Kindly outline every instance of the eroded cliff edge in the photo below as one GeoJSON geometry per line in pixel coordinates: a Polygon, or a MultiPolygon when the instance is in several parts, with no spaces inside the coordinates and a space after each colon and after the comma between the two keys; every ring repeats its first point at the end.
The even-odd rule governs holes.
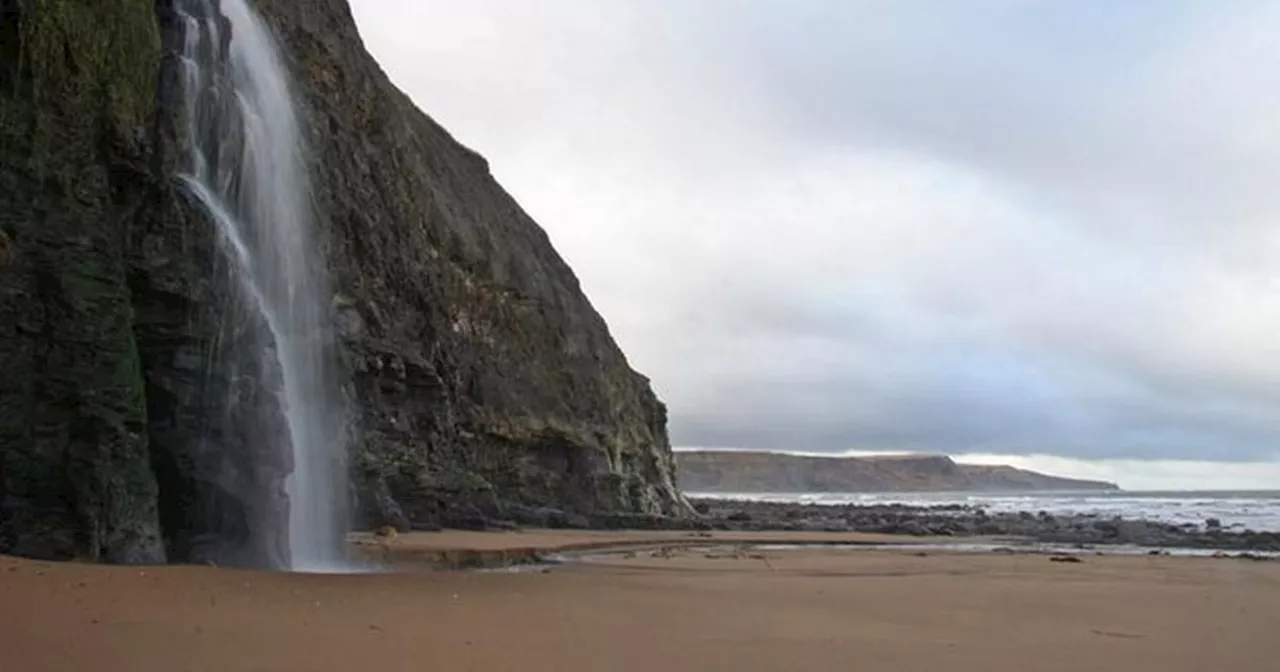
{"type": "Polygon", "coordinates": [[[909,455],[866,457],[824,457],[764,452],[731,451],[687,451],[676,454],[681,486],[691,493],[800,493],[987,491],[1118,490],[1115,483],[1058,477],[1002,465],[979,465],[961,464],[944,455],[909,455]]]}
{"type": "MultiPolygon", "coordinates": [[[[219,367],[220,353],[236,339],[223,287],[227,270],[215,250],[213,229],[177,188],[175,157],[183,143],[174,93],[180,27],[167,0],[2,0],[3,61],[0,65],[0,532],[0,552],[132,562],[193,559],[221,537],[251,545],[255,512],[246,510],[239,492],[275,480],[286,464],[252,456],[253,438],[230,431],[229,416],[271,412],[269,395],[219,367]]],[[[331,281],[338,350],[350,376],[353,489],[361,525],[470,524],[488,517],[555,524],[565,515],[683,512],[666,431],[666,412],[645,378],[633,371],[546,235],[493,179],[484,160],[458,143],[395,88],[364,48],[345,0],[260,0],[255,3],[281,39],[308,127],[322,256],[331,281]]]]}

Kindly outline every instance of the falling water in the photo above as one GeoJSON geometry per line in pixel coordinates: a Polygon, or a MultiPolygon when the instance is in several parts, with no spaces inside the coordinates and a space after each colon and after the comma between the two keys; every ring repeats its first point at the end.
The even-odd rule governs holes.
{"type": "Polygon", "coordinates": [[[327,298],[317,250],[313,247],[311,197],[304,145],[287,73],[271,33],[246,0],[175,0],[179,16],[184,22],[184,89],[190,141],[182,180],[216,223],[245,302],[258,312],[276,347],[241,355],[273,358],[264,369],[280,371],[288,446],[266,445],[253,446],[261,454],[292,451],[293,469],[285,484],[289,500],[288,528],[290,568],[302,571],[335,569],[343,565],[343,540],[346,524],[345,418],[340,387],[328,346],[327,298]]]}

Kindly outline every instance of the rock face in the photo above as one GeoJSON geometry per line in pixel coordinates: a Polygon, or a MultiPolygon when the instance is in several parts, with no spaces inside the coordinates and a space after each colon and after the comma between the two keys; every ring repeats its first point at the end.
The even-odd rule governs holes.
{"type": "MultiPolygon", "coordinates": [[[[279,414],[266,371],[231,371],[219,363],[252,330],[229,319],[228,266],[216,247],[214,228],[173,179],[184,142],[177,88],[182,27],[169,0],[4,0],[0,69],[0,477],[0,551],[55,558],[85,557],[124,562],[206,559],[271,566],[278,534],[263,536],[259,521],[280,516],[246,508],[246,489],[278,488],[288,457],[254,455],[245,427],[274,432],[279,414]],[[209,557],[212,548],[232,549],[230,557],[209,557]]],[[[331,306],[350,399],[352,490],[361,525],[428,526],[480,519],[526,517],[551,508],[572,513],[680,513],[688,507],[675,488],[665,409],[643,377],[633,371],[544,233],[496,183],[483,159],[455,141],[393,86],[364,49],[345,0],[258,0],[256,6],[278,34],[295,82],[311,150],[322,263],[335,290],[331,306]]]]}
{"type": "Polygon", "coordinates": [[[142,130],[153,108],[161,44],[151,0],[78,1],[66,0],[0,0],[0,279],[0,551],[45,557],[77,557],[125,562],[156,561],[163,557],[156,511],[156,482],[150,467],[143,382],[128,275],[129,223],[138,219],[152,188],[142,130]]]}
{"type": "Polygon", "coordinates": [[[316,164],[316,190],[335,288],[334,307],[359,406],[356,479],[367,520],[373,523],[431,519],[517,507],[553,507],[582,511],[670,512],[684,506],[674,486],[665,410],[645,379],[632,370],[546,235],[494,180],[484,159],[455,141],[393,86],[364,48],[345,0],[259,0],[258,7],[279,30],[298,81],[316,164]]]}
{"type": "Polygon", "coordinates": [[[1061,478],[1005,466],[962,465],[945,456],[917,455],[854,458],[842,457],[817,457],[758,452],[693,451],[676,453],[681,485],[689,492],[732,492],[736,493],[947,491],[1116,490],[1117,486],[1111,483],[1061,478]]]}

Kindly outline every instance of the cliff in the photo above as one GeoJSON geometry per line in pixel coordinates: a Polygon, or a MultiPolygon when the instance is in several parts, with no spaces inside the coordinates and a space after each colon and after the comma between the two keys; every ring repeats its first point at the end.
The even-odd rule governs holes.
{"type": "Polygon", "coordinates": [[[1003,465],[960,465],[975,490],[1033,491],[1042,490],[1118,490],[1116,483],[1057,477],[1003,465]]]}
{"type": "MultiPolygon", "coordinates": [[[[172,0],[4,0],[0,37],[0,269],[0,553],[127,562],[206,560],[214,547],[239,549],[224,561],[269,565],[277,515],[256,510],[250,490],[278,498],[289,459],[255,453],[255,431],[270,431],[279,412],[264,371],[233,371],[221,363],[252,326],[238,323],[213,225],[177,185],[177,155],[190,140],[179,122],[182,30],[172,0]]],[[[330,305],[351,413],[352,494],[360,526],[470,524],[496,517],[539,522],[561,514],[660,513],[685,510],[675,486],[664,409],[644,377],[633,371],[548,238],[491,176],[485,160],[456,141],[393,86],[364,48],[345,0],[261,0],[255,4],[281,41],[297,90],[311,156],[321,264],[334,291],[330,305]]]]}
{"type": "Polygon", "coordinates": [[[99,2],[0,0],[0,275],[0,551],[43,557],[79,557],[127,562],[154,561],[163,556],[156,513],[156,482],[149,465],[143,381],[127,276],[128,222],[137,218],[151,187],[142,132],[153,109],[161,44],[151,0],[99,2]]]}
{"type": "Polygon", "coordinates": [[[741,493],[949,491],[1116,490],[1116,484],[1056,477],[1011,467],[958,464],[946,456],[914,455],[854,458],[850,457],[818,457],[759,452],[696,451],[676,453],[680,485],[686,492],[720,492],[741,493]]]}
{"type": "Polygon", "coordinates": [[[343,350],[355,377],[352,397],[359,400],[357,478],[370,521],[397,519],[397,502],[412,520],[429,520],[459,508],[551,507],[581,511],[669,512],[681,509],[666,428],[666,411],[645,378],[633,371],[545,233],[494,180],[484,159],[460,144],[394,87],[364,48],[345,0],[261,0],[257,5],[279,29],[301,87],[315,161],[321,225],[327,241],[343,350]]]}

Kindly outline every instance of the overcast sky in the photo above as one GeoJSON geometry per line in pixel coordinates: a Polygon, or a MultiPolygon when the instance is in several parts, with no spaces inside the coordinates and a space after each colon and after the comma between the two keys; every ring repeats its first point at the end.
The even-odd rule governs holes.
{"type": "Polygon", "coordinates": [[[627,354],[668,404],[675,445],[809,451],[905,450],[1119,460],[1275,461],[1280,449],[1280,152],[1280,2],[919,1],[585,0],[351,0],[367,45],[396,83],[464,143],[488,157],[496,176],[546,229],[627,354]]]}

